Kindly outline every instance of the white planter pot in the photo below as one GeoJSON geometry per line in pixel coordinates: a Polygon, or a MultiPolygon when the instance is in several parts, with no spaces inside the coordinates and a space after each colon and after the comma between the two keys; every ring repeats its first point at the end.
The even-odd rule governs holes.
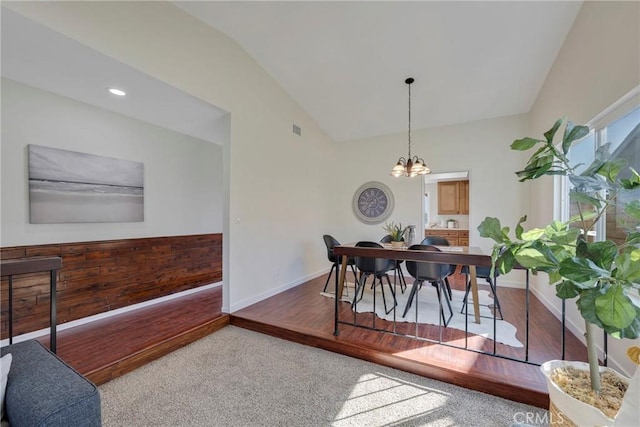
{"type": "MultiPolygon", "coordinates": [[[[574,398],[563,391],[551,380],[551,374],[555,369],[565,367],[571,367],[582,370],[589,371],[589,363],[572,361],[552,360],[541,365],[541,370],[546,377],[550,400],[553,405],[561,412],[564,419],[550,420],[558,425],[567,425],[566,418],[578,426],[615,426],[615,421],[607,416],[599,410],[592,406],[582,402],[574,398]]],[[[604,367],[600,367],[600,372],[610,371],[623,380],[630,382],[630,379],[621,375],[611,368],[604,367]]]]}

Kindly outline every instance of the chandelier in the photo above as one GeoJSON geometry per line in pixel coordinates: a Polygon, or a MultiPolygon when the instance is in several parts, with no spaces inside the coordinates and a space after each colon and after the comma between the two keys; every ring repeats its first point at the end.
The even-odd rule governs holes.
{"type": "Polygon", "coordinates": [[[405,82],[408,86],[408,107],[408,157],[400,157],[391,172],[391,175],[395,177],[403,176],[410,177],[414,177],[418,175],[423,175],[431,173],[431,171],[426,165],[423,159],[416,156],[411,157],[411,85],[415,80],[412,78],[407,78],[405,82]]]}

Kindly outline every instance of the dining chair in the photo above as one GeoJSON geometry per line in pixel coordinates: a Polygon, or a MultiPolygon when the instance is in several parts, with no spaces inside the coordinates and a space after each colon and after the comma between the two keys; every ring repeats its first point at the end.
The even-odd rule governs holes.
{"type": "MultiPolygon", "coordinates": [[[[421,243],[422,245],[445,246],[450,246],[449,241],[445,237],[439,236],[428,236],[423,239],[421,243]]],[[[457,264],[451,264],[449,274],[444,279],[446,286],[449,299],[452,300],[452,292],[450,284],[448,277],[454,274],[457,267],[457,264]]]]}
{"type": "MultiPolygon", "coordinates": [[[[323,239],[327,249],[327,255],[328,259],[332,264],[332,266],[324,286],[323,292],[326,292],[327,287],[332,274],[335,270],[337,274],[341,261],[341,257],[334,254],[333,250],[334,246],[341,244],[333,236],[329,235],[323,235],[323,239]]],[[[356,280],[357,280],[357,276],[355,268],[355,263],[353,258],[348,258],[347,265],[350,266],[356,280]]]]}
{"type": "MultiPolygon", "coordinates": [[[[356,256],[354,258],[355,264],[361,274],[356,289],[353,302],[353,307],[355,311],[357,302],[361,300],[364,294],[364,290],[368,276],[373,276],[373,282],[372,287],[374,291],[374,311],[375,309],[375,286],[380,285],[382,293],[384,308],[387,315],[394,309],[397,304],[393,287],[387,273],[395,268],[395,260],[383,258],[376,258],[356,256]],[[387,284],[393,299],[393,306],[389,309],[387,309],[383,278],[386,278],[387,284]],[[360,297],[357,296],[360,291],[360,297]]],[[[356,247],[383,248],[381,244],[374,242],[362,241],[355,244],[356,247]]]]}
{"type": "MultiPolygon", "coordinates": [[[[435,287],[437,292],[440,312],[445,328],[453,316],[453,311],[449,299],[445,298],[450,314],[446,319],[442,301],[442,295],[446,286],[444,281],[450,270],[450,264],[444,264],[429,262],[406,261],[406,265],[409,273],[415,280],[409,295],[402,317],[405,318],[413,302],[414,297],[425,281],[429,282],[435,287]]],[[[410,250],[433,251],[441,251],[433,245],[426,245],[418,244],[407,248],[410,250]]]]}
{"type": "MultiPolygon", "coordinates": [[[[396,283],[396,277],[398,277],[398,281],[400,285],[401,292],[404,293],[407,287],[406,281],[402,271],[401,264],[405,261],[401,260],[395,260],[394,275],[394,283],[396,283]]],[[[391,243],[392,239],[390,235],[385,235],[380,241],[380,243],[391,243]]]]}
{"type": "MultiPolygon", "coordinates": [[[[476,269],[476,278],[485,280],[489,283],[495,304],[496,309],[500,320],[504,320],[496,290],[496,279],[499,275],[499,271],[495,269],[495,278],[491,277],[491,267],[477,266],[476,269]]],[[[461,311],[461,313],[464,313],[468,298],[471,286],[469,275],[469,267],[466,265],[461,268],[461,273],[465,275],[466,290],[461,311]]]]}

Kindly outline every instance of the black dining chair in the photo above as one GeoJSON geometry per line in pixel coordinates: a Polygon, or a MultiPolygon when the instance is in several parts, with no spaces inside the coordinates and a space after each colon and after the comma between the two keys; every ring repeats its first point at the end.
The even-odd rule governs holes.
{"type": "MultiPolygon", "coordinates": [[[[324,286],[323,292],[326,292],[327,287],[332,274],[335,270],[337,274],[341,261],[341,257],[334,254],[333,249],[335,245],[340,245],[340,242],[336,240],[333,236],[329,235],[323,235],[323,239],[327,249],[327,255],[328,259],[332,264],[332,266],[324,286]]],[[[350,267],[357,281],[357,276],[355,268],[355,263],[353,258],[348,258],[347,263],[350,267]]]]}
{"type": "MultiPolygon", "coordinates": [[[[439,236],[428,236],[423,239],[421,243],[422,245],[445,246],[450,246],[449,241],[445,237],[439,236]]],[[[448,294],[449,299],[452,300],[452,292],[450,284],[448,277],[454,274],[457,267],[457,264],[451,264],[449,274],[444,279],[448,294]]]]}
{"type": "MultiPolygon", "coordinates": [[[[499,275],[499,271],[495,269],[495,278],[491,277],[491,267],[476,266],[476,279],[484,279],[490,286],[495,304],[496,311],[500,320],[504,320],[496,290],[496,279],[499,275]]],[[[462,267],[461,271],[465,276],[466,289],[461,312],[464,313],[471,287],[471,283],[469,275],[469,267],[466,265],[462,267]]]]}
{"type": "MultiPolygon", "coordinates": [[[[407,303],[402,316],[404,318],[407,314],[413,302],[415,295],[425,281],[429,282],[435,287],[437,292],[440,312],[445,328],[453,316],[452,308],[449,299],[445,298],[450,314],[446,319],[442,301],[442,294],[445,288],[444,280],[450,270],[450,264],[444,264],[429,262],[406,261],[407,270],[415,280],[409,295],[407,303]]],[[[412,245],[408,250],[433,251],[440,252],[440,249],[432,245],[423,245],[412,245]]]]}
{"type": "MultiPolygon", "coordinates": [[[[406,289],[407,285],[402,271],[401,264],[405,261],[401,260],[395,260],[394,277],[394,283],[396,283],[396,277],[398,277],[398,281],[400,285],[401,292],[404,293],[406,289]]],[[[385,235],[380,241],[380,243],[391,243],[392,239],[390,235],[385,235]]]]}
{"type": "MultiPolygon", "coordinates": [[[[391,259],[354,256],[355,264],[360,273],[360,277],[356,289],[353,302],[354,311],[355,310],[357,302],[361,300],[364,294],[366,282],[369,276],[373,276],[373,282],[372,287],[374,291],[374,311],[375,309],[375,286],[380,284],[385,312],[388,314],[394,309],[397,304],[394,291],[387,273],[395,268],[395,261],[391,259]],[[386,278],[387,284],[393,299],[393,306],[389,309],[387,309],[383,278],[386,278]],[[357,296],[360,291],[360,297],[357,296]]],[[[356,244],[355,247],[384,248],[379,243],[373,242],[361,241],[356,244]]]]}

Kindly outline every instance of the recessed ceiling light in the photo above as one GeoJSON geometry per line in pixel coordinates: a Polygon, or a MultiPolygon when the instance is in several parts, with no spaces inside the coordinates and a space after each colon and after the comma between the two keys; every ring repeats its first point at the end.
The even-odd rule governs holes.
{"type": "Polygon", "coordinates": [[[109,88],[109,92],[115,95],[120,96],[124,96],[127,94],[124,91],[116,88],[109,88]]]}

